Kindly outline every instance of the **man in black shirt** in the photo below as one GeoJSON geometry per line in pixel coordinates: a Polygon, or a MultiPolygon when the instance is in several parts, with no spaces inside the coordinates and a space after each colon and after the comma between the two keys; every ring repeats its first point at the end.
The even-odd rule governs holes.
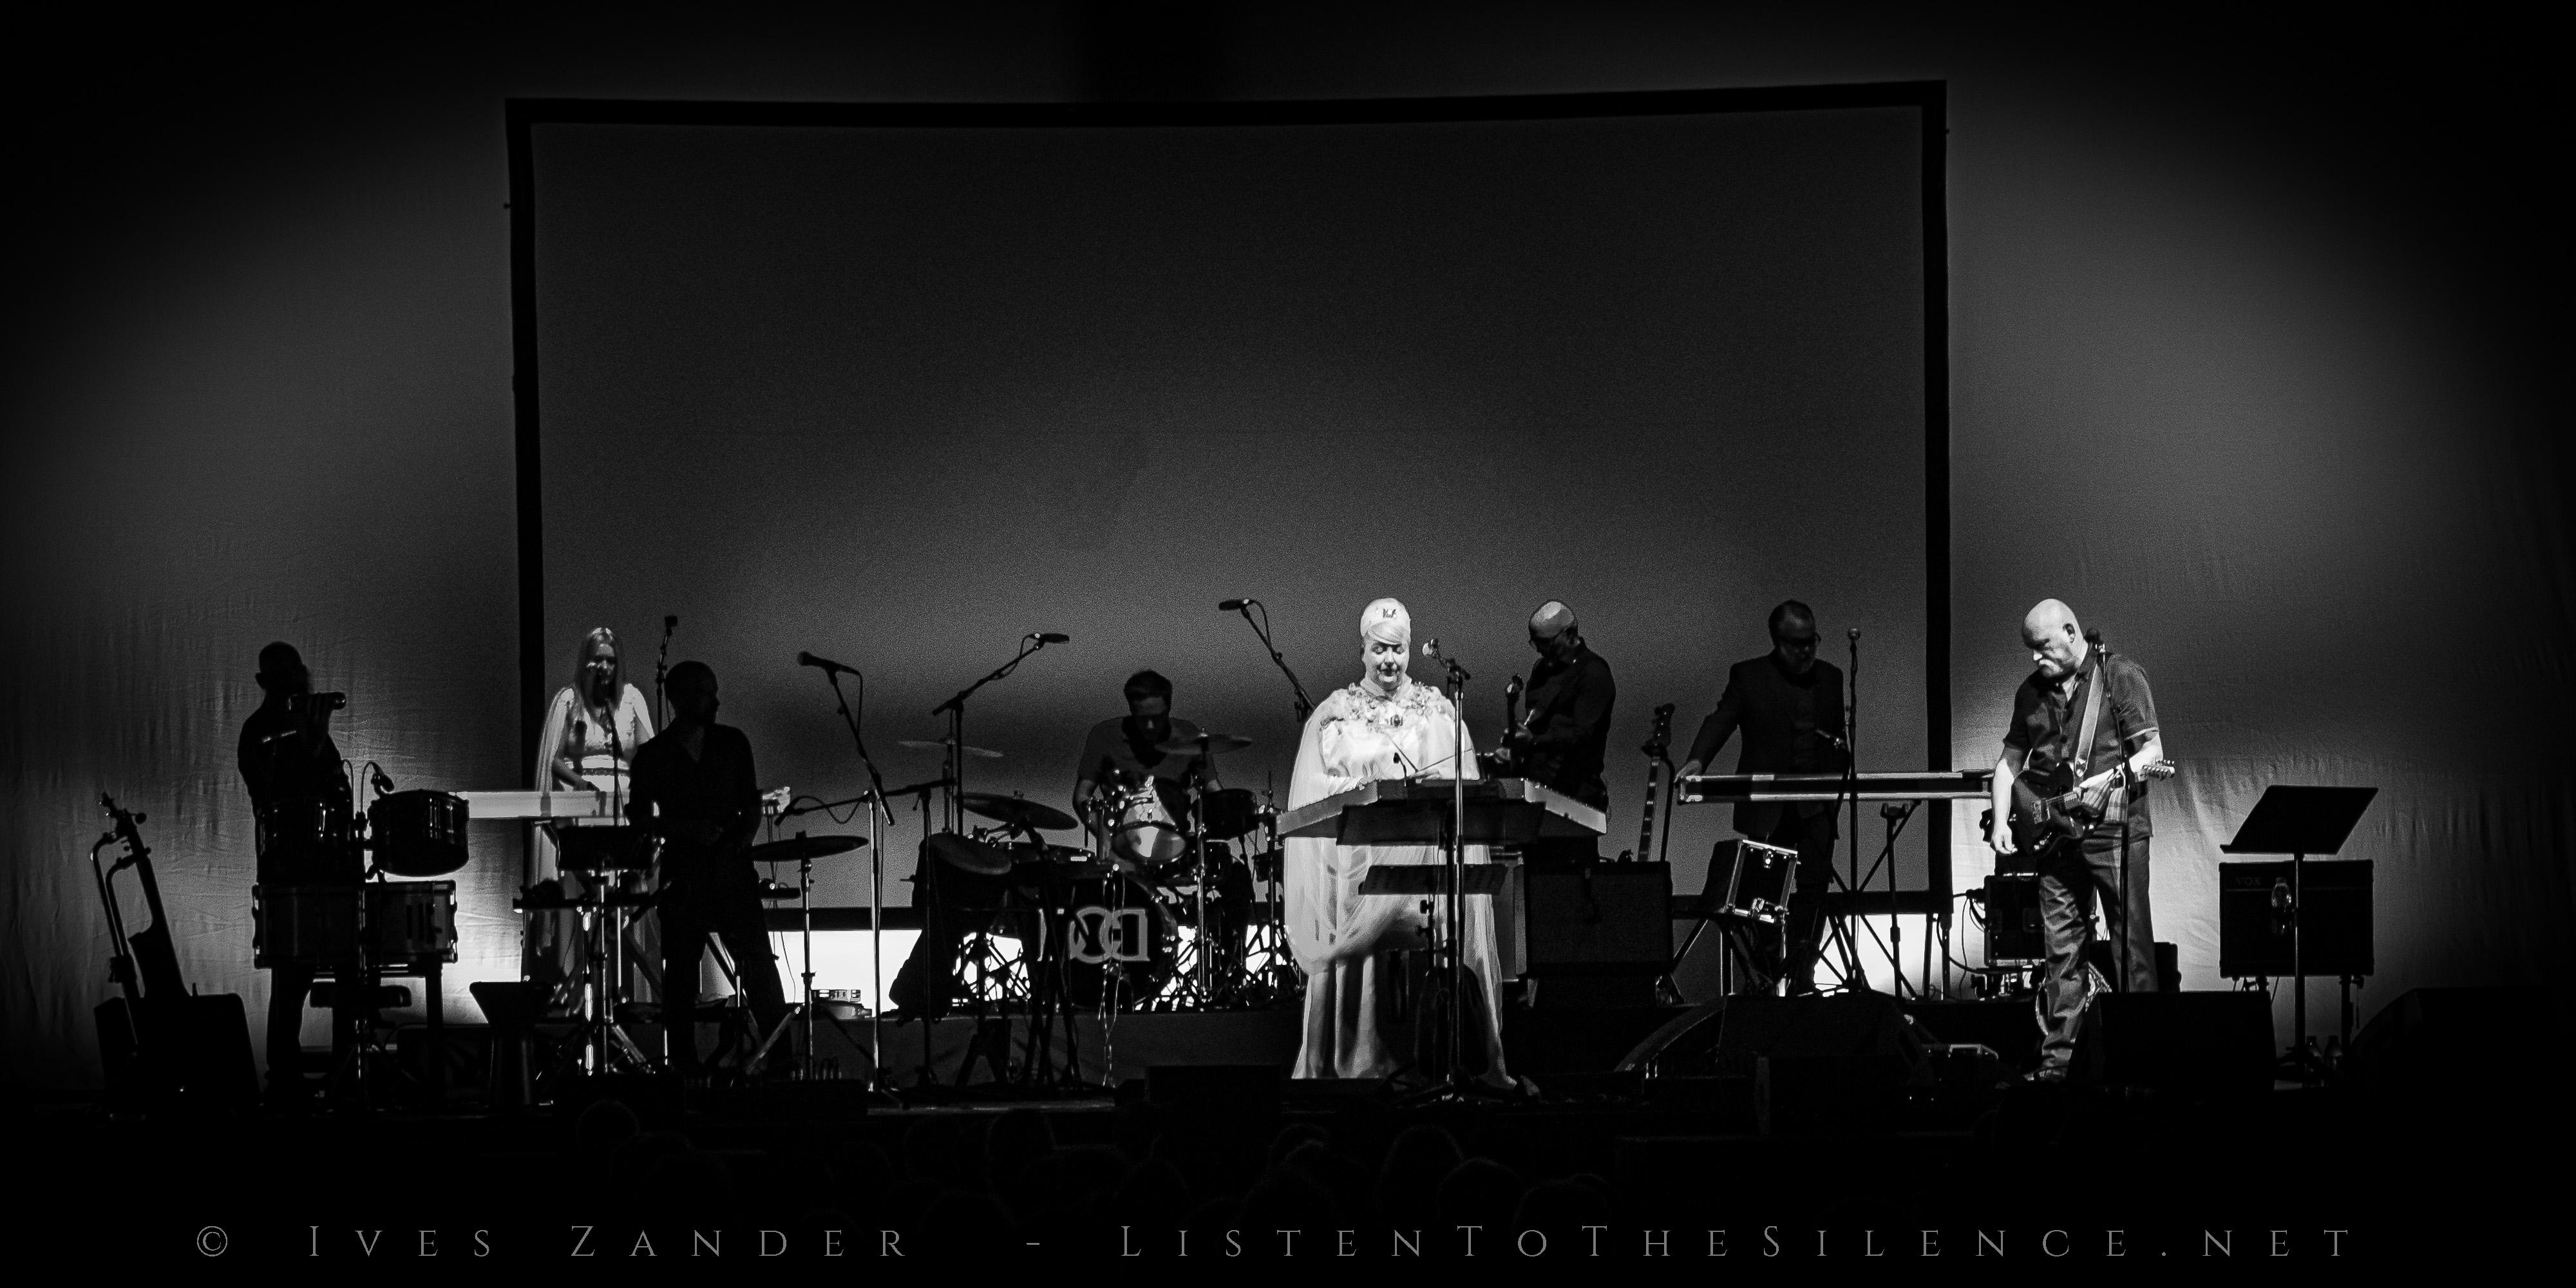
{"type": "MultiPolygon", "coordinates": [[[[256,681],[265,696],[244,723],[237,744],[238,768],[254,807],[257,882],[267,891],[283,887],[356,886],[363,877],[360,857],[349,836],[352,794],[327,723],[339,695],[315,696],[298,649],[275,641],[261,650],[256,681]]],[[[306,1093],[301,1054],[302,1014],[319,966],[314,962],[273,965],[266,1045],[272,1099],[290,1105],[306,1093]]],[[[331,967],[348,985],[333,988],[333,1049],[339,1055],[350,1051],[363,1010],[354,957],[331,967]]]]}
{"type": "Polygon", "coordinates": [[[1176,739],[1197,738],[1202,731],[1192,722],[1171,717],[1173,688],[1169,680],[1151,669],[1137,672],[1124,683],[1124,695],[1130,713],[1124,718],[1100,721],[1088,733],[1077,763],[1073,801],[1080,814],[1096,796],[1151,782],[1176,822],[1183,819],[1187,803],[1186,785],[1190,777],[1205,769],[1204,757],[1168,754],[1157,749],[1159,744],[1176,739]]]}
{"type": "Polygon", "coordinates": [[[2125,957],[2124,992],[2156,990],[2154,942],[2148,898],[2151,819],[2144,772],[2165,759],[2151,690],[2143,668],[2100,647],[2098,638],[2084,635],[2068,606],[2051,598],[2034,607],[2024,620],[2023,639],[2037,668],[2016,689],[2013,718],[1994,774],[1990,844],[2000,857],[2018,851],[2009,822],[2013,781],[2023,770],[2075,765],[2087,807],[2100,812],[2080,838],[2050,846],[2037,858],[2047,961],[2044,985],[2046,1021],[2039,1078],[2052,1081],[2064,1078],[2088,991],[2081,952],[2092,936],[2092,908],[2099,902],[2111,940],[2126,950],[2115,954],[2115,971],[2125,957]],[[2102,685],[2092,744],[2079,748],[2085,713],[2095,684],[2102,685]]]}
{"type": "MultiPolygon", "coordinates": [[[[1774,649],[1766,655],[1734,664],[1716,710],[1704,721],[1676,777],[1697,775],[1740,728],[1744,744],[1736,773],[1840,773],[1845,766],[1839,733],[1844,719],[1843,675],[1836,666],[1816,659],[1816,623],[1811,608],[1791,599],[1774,608],[1768,623],[1774,649]]],[[[1785,934],[1785,971],[1792,992],[1811,991],[1813,966],[1820,948],[1824,905],[1838,831],[1834,802],[1746,802],[1737,805],[1734,826],[1743,837],[1797,851],[1797,872],[1785,934]]]]}
{"type": "MultiPolygon", "coordinates": [[[[1534,612],[1528,623],[1530,644],[1540,659],[1527,681],[1520,727],[1504,732],[1510,772],[1599,809],[1607,810],[1609,793],[1603,778],[1606,745],[1617,692],[1608,663],[1588,648],[1571,608],[1553,599],[1534,612]]],[[[1535,843],[1526,850],[1533,861],[1584,861],[1598,858],[1597,837],[1535,843]]]]}
{"type": "Polygon", "coordinates": [[[713,723],[718,704],[716,677],[705,664],[691,661],[671,667],[665,687],[675,715],[670,727],[637,750],[631,772],[631,816],[665,838],[659,899],[664,949],[663,997],[671,1073],[684,1079],[699,1071],[694,1009],[700,961],[710,931],[721,936],[763,1036],[772,1031],[788,1012],[783,988],[770,946],[755,872],[744,851],[759,827],[760,801],[749,742],[740,729],[713,723]]]}

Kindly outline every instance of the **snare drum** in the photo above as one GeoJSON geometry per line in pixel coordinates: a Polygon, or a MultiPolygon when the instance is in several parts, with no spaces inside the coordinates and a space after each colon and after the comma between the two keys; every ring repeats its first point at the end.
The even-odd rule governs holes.
{"type": "Polygon", "coordinates": [[[373,966],[390,971],[416,969],[433,962],[456,962],[454,881],[425,881],[421,882],[373,882],[365,886],[363,940],[373,966]]]}
{"type": "Polygon", "coordinates": [[[263,879],[284,886],[301,886],[344,881],[354,887],[364,873],[354,840],[350,806],[344,798],[299,798],[275,802],[258,814],[256,837],[259,869],[263,879]]]}
{"type": "Polygon", "coordinates": [[[467,805],[461,797],[445,792],[417,790],[390,794],[377,799],[369,810],[371,839],[378,869],[394,875],[412,877],[439,877],[455,872],[467,865],[467,805]]]}
{"type": "Polygon", "coordinates": [[[254,968],[298,967],[313,970],[347,966],[355,962],[361,942],[361,887],[355,883],[344,885],[254,885],[254,968]]]}
{"type": "Polygon", "coordinates": [[[1709,889],[1718,895],[1714,915],[1773,925],[1785,922],[1789,885],[1797,863],[1795,850],[1744,839],[1718,842],[1712,853],[1709,889]]]}

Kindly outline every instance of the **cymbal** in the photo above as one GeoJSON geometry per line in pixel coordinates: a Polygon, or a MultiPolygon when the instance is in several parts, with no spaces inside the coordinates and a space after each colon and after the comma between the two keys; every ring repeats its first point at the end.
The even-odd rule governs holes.
{"type": "Polygon", "coordinates": [[[1063,830],[1075,828],[1078,824],[1073,817],[1048,805],[1018,797],[987,793],[961,793],[958,799],[966,812],[1009,824],[1039,830],[1063,830]]]}
{"type": "MultiPolygon", "coordinates": [[[[898,746],[918,750],[933,750],[945,753],[948,748],[956,744],[951,740],[924,740],[906,739],[898,741],[898,746]]],[[[966,756],[987,759],[999,759],[1004,757],[1001,752],[971,745],[963,745],[959,747],[966,756]]]]}
{"type": "Polygon", "coordinates": [[[807,858],[818,858],[854,851],[868,845],[866,838],[844,835],[801,836],[750,847],[745,856],[756,863],[791,862],[807,858]]]}
{"type": "Polygon", "coordinates": [[[949,865],[969,873],[988,876],[1007,876],[1014,866],[1011,854],[1003,848],[981,843],[953,833],[938,833],[924,840],[924,852],[949,865]]]}
{"type": "Polygon", "coordinates": [[[1191,756],[1202,754],[1223,754],[1244,749],[1253,745],[1253,740],[1241,736],[1226,734],[1203,734],[1197,738],[1175,738],[1157,745],[1155,749],[1165,754],[1191,756]]]}

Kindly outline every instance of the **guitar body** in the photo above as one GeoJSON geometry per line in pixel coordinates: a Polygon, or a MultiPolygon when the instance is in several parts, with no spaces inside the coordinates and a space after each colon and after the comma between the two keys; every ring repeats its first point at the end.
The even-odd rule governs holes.
{"type": "MultiPolygon", "coordinates": [[[[2022,866],[2005,870],[2034,870],[2040,859],[2053,848],[2079,841],[2103,816],[2112,787],[2106,783],[2089,790],[2078,789],[2072,764],[2061,762],[2042,769],[2026,769],[2014,778],[2011,788],[2011,811],[2007,820],[2018,854],[2005,857],[2007,864],[2017,859],[2022,866]]],[[[2160,761],[2139,773],[2145,779],[2170,778],[2177,770],[2173,761],[2160,761]]]]}

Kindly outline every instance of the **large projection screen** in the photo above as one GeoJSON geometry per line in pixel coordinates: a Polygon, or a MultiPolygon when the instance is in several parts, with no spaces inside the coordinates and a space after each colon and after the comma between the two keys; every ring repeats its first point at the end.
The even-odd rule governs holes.
{"type": "MultiPolygon", "coordinates": [[[[1066,805],[1085,729],[1123,713],[1123,678],[1150,666],[1177,685],[1176,714],[1256,743],[1221,763],[1228,785],[1284,791],[1297,737],[1288,685],[1225,598],[1259,597],[1286,658],[1315,698],[1357,678],[1360,607],[1389,594],[1474,675],[1467,706],[1478,745],[1495,740],[1507,678],[1533,663],[1524,621],[1547,598],[1567,600],[1618,680],[1608,855],[1636,845],[1651,708],[1675,702],[1685,746],[1735,661],[1763,653],[1771,606],[1792,596],[1814,605],[1832,662],[1859,629],[1862,768],[1948,768],[1937,86],[1223,109],[822,108],[515,102],[524,699],[533,719],[593,626],[618,630],[630,679],[648,688],[664,615],[681,619],[672,653],[717,669],[727,721],[749,732],[764,785],[845,798],[864,781],[822,674],[794,664],[803,649],[863,668],[865,737],[890,786],[937,776],[940,758],[898,744],[943,736],[932,709],[1042,630],[1071,635],[975,696],[964,733],[1005,758],[970,762],[968,785],[1066,805]]],[[[1947,824],[1927,813],[1899,845],[1898,887],[1947,896],[1947,824]]],[[[1692,891],[1730,810],[1683,809],[1668,851],[1692,891]]],[[[908,812],[886,851],[888,903],[905,904],[922,817],[908,812]]],[[[865,863],[826,861],[819,903],[865,905],[865,863]]],[[[805,831],[864,831],[814,815],[805,831]]]]}

